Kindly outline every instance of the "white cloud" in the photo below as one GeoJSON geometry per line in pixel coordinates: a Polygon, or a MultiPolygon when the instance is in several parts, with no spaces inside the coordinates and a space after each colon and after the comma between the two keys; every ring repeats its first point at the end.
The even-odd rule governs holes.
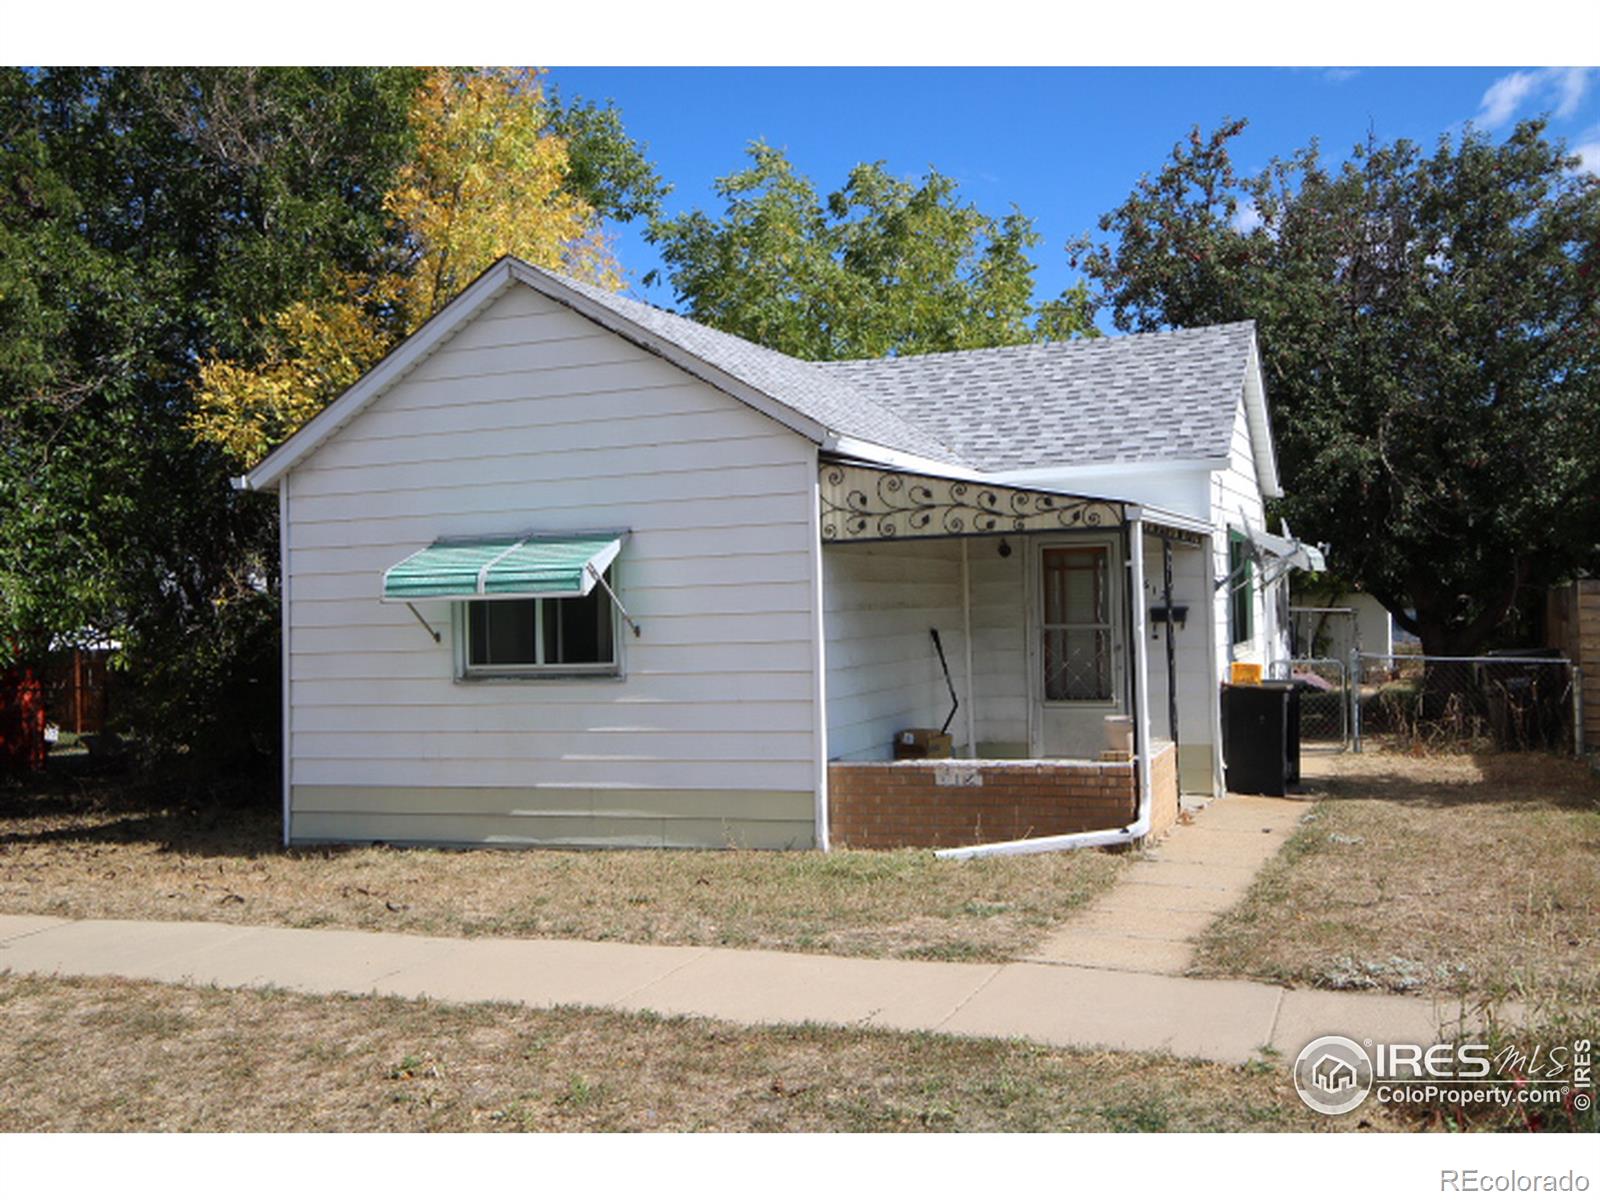
{"type": "Polygon", "coordinates": [[[1555,115],[1560,118],[1570,118],[1577,110],[1588,88],[1590,69],[1582,67],[1555,69],[1555,84],[1559,97],[1555,115]]]}
{"type": "Polygon", "coordinates": [[[1576,113],[1588,89],[1592,68],[1568,67],[1516,71],[1495,81],[1484,93],[1476,120],[1478,124],[1491,128],[1504,125],[1529,101],[1537,96],[1549,96],[1554,100],[1554,114],[1560,118],[1570,117],[1576,113]]]}
{"type": "Polygon", "coordinates": [[[1477,121],[1492,128],[1506,123],[1541,83],[1541,72],[1518,71],[1501,78],[1489,87],[1482,98],[1477,121]]]}
{"type": "Polygon", "coordinates": [[[1333,67],[1324,70],[1323,76],[1326,81],[1334,83],[1341,83],[1361,73],[1359,68],[1343,67],[1333,67]]]}
{"type": "Polygon", "coordinates": [[[1592,140],[1577,145],[1571,148],[1571,152],[1579,157],[1582,161],[1579,169],[1600,177],[1600,140],[1592,140]]]}
{"type": "Polygon", "coordinates": [[[1247,199],[1239,204],[1232,218],[1231,224],[1236,231],[1247,236],[1263,224],[1263,220],[1253,200],[1247,199]]]}

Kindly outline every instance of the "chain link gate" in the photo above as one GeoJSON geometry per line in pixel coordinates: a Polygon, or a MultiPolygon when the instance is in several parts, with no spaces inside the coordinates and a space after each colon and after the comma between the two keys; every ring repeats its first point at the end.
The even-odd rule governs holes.
{"type": "Polygon", "coordinates": [[[1273,663],[1269,672],[1270,678],[1294,682],[1299,690],[1300,740],[1302,751],[1342,751],[1350,748],[1352,739],[1351,721],[1352,703],[1348,666],[1337,658],[1294,658],[1273,663]]]}

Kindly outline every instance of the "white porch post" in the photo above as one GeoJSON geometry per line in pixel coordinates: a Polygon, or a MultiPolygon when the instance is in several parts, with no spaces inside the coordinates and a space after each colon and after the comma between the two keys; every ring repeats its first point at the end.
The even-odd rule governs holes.
{"type": "Polygon", "coordinates": [[[969,548],[969,539],[963,537],[960,541],[964,656],[965,662],[966,728],[965,749],[967,758],[975,758],[975,711],[973,694],[974,662],[972,639],[969,548]]]}
{"type": "Polygon", "coordinates": [[[1132,510],[1128,521],[1132,630],[1134,642],[1134,731],[1141,813],[1148,814],[1153,797],[1147,626],[1147,608],[1144,585],[1144,520],[1138,510],[1132,510]]]}
{"type": "Polygon", "coordinates": [[[1213,575],[1217,560],[1214,535],[1207,534],[1203,543],[1201,585],[1206,635],[1208,679],[1207,710],[1212,749],[1212,800],[1220,799],[1223,794],[1223,744],[1221,728],[1221,703],[1220,694],[1221,676],[1218,641],[1217,610],[1217,589],[1213,575]]]}

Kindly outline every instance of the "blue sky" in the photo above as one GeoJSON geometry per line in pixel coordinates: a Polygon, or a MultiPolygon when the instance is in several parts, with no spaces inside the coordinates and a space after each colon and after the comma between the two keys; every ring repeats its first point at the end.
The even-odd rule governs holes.
{"type": "MultiPolygon", "coordinates": [[[[1339,159],[1371,129],[1381,141],[1405,137],[1427,144],[1468,120],[1503,136],[1519,117],[1551,113],[1553,132],[1584,152],[1589,169],[1600,170],[1600,70],[1521,68],[1236,69],[1116,68],[1006,69],[939,68],[826,69],[551,68],[548,80],[566,94],[617,101],[631,135],[648,143],[650,156],[674,187],[667,210],[722,212],[710,185],[745,164],[744,147],[758,137],[782,147],[826,195],[857,162],[883,159],[896,175],[919,175],[931,165],[958,180],[964,196],[995,215],[1014,205],[1033,218],[1044,239],[1035,252],[1038,298],[1051,297],[1075,280],[1061,247],[1125,197],[1141,172],[1157,169],[1179,137],[1196,123],[1209,130],[1231,115],[1246,117],[1250,126],[1236,143],[1236,163],[1248,173],[1318,137],[1328,158],[1339,159]]],[[[671,287],[643,288],[638,280],[660,261],[637,227],[621,230],[617,248],[636,295],[672,307],[671,287]]]]}

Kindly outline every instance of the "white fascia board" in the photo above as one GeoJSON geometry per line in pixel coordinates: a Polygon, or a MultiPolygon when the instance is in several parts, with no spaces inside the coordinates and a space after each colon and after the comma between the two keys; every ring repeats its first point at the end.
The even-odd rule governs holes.
{"type": "Polygon", "coordinates": [[[1202,535],[1214,534],[1215,530],[1211,522],[1171,510],[1151,505],[1129,505],[1130,520],[1136,518],[1148,522],[1161,524],[1202,535]]]}
{"type": "Polygon", "coordinates": [[[825,426],[705,361],[674,343],[657,335],[562,284],[559,280],[514,259],[508,261],[513,277],[549,298],[568,307],[609,331],[662,358],[713,387],[735,398],[813,442],[821,445],[829,433],[825,426]]]}
{"type": "Polygon", "coordinates": [[[1001,483],[1000,477],[970,468],[886,447],[880,444],[830,431],[821,443],[821,450],[846,458],[859,460],[869,465],[882,466],[939,477],[986,483],[1001,483]]]}
{"type": "Polygon", "coordinates": [[[1279,477],[1268,409],[1258,342],[1252,332],[1250,355],[1244,383],[1244,396],[1258,483],[1264,497],[1271,499],[1280,498],[1284,495],[1279,477]]]}
{"type": "Polygon", "coordinates": [[[1210,471],[1225,468],[1228,464],[1227,456],[1213,458],[1187,459],[1168,459],[1132,462],[1122,461],[1087,462],[1058,467],[1028,468],[994,473],[985,477],[988,481],[1018,487],[1071,488],[1075,478],[1087,474],[1115,476],[1159,475],[1164,477],[1178,471],[1210,471]]]}
{"type": "Polygon", "coordinates": [[[383,391],[401,379],[462,326],[474,314],[498,297],[512,282],[510,260],[502,260],[491,267],[340,396],[297,431],[247,474],[234,482],[236,489],[258,491],[271,489],[286,471],[329,439],[383,391]]]}

